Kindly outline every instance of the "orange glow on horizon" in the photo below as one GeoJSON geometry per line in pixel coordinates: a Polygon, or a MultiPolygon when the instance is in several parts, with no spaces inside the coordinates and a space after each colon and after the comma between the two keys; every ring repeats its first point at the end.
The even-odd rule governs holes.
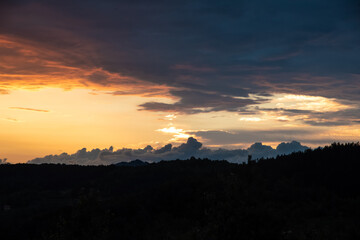
{"type": "MultiPolygon", "coordinates": [[[[51,154],[59,154],[63,152],[73,153],[84,147],[89,149],[113,146],[118,148],[127,147],[139,148],[152,143],[158,146],[171,142],[177,144],[185,142],[188,137],[193,136],[206,145],[210,140],[195,135],[197,131],[261,131],[281,129],[290,130],[323,130],[302,136],[303,142],[315,147],[316,141],[322,143],[328,140],[358,140],[359,133],[359,125],[326,127],[307,124],[304,120],[322,123],[326,123],[327,119],[316,118],[312,113],[334,112],[351,109],[352,105],[331,98],[283,93],[274,94],[262,103],[248,106],[249,113],[219,111],[188,115],[170,107],[168,112],[150,111],[139,111],[139,105],[148,102],[154,102],[154,98],[162,98],[160,102],[171,104],[182,100],[170,94],[175,87],[157,84],[120,73],[107,71],[96,64],[96,44],[87,43],[79,49],[59,51],[47,45],[40,45],[31,41],[0,34],[0,159],[7,158],[13,163],[25,161],[51,154]],[[286,113],[286,109],[297,113],[292,115],[286,113]]],[[[236,143],[208,145],[234,148],[250,146],[253,142],[245,140],[236,143]]],[[[192,70],[198,72],[212,72],[209,68],[192,68],[187,65],[177,65],[178,70],[192,70]]],[[[275,147],[279,142],[268,140],[263,143],[275,147]]],[[[199,107],[198,110],[207,111],[207,107],[199,107]]]]}
{"type": "Polygon", "coordinates": [[[91,148],[104,148],[112,145],[119,148],[130,146],[138,146],[142,142],[152,143],[154,138],[163,143],[169,142],[169,136],[156,131],[163,123],[156,114],[136,110],[138,105],[151,99],[137,96],[114,96],[107,94],[92,95],[88,90],[80,90],[64,91],[60,89],[50,88],[45,88],[37,91],[17,90],[7,95],[0,95],[0,127],[1,131],[0,140],[0,158],[8,158],[10,162],[22,162],[49,154],[59,154],[63,152],[72,153],[83,147],[91,148]]]}

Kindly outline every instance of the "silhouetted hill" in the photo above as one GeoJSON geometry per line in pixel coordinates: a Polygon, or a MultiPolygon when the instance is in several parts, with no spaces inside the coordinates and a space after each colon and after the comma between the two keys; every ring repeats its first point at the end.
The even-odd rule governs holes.
{"type": "Polygon", "coordinates": [[[120,162],[113,165],[118,166],[127,166],[134,167],[145,166],[149,164],[148,162],[145,162],[138,159],[128,162],[120,162]]]}
{"type": "Polygon", "coordinates": [[[309,150],[285,156],[238,165],[222,161],[213,161],[192,158],[186,161],[166,161],[134,168],[130,167],[106,166],[36,165],[23,164],[11,165],[0,165],[0,225],[1,239],[211,239],[360,239],[360,223],[358,219],[360,215],[360,144],[334,144],[323,149],[309,150]]]}

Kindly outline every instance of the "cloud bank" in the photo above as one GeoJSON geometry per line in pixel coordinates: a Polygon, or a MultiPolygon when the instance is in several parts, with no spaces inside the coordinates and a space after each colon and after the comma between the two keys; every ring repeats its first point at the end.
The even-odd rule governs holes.
{"type": "Polygon", "coordinates": [[[259,142],[254,144],[247,149],[238,149],[230,150],[221,148],[217,149],[211,149],[202,146],[204,145],[194,138],[190,137],[187,142],[175,147],[170,144],[168,144],[158,149],[155,149],[149,145],[141,149],[133,149],[125,148],[114,151],[113,147],[106,149],[94,149],[88,152],[86,148],[82,149],[73,154],[63,153],[59,155],[49,155],[42,158],[36,158],[27,162],[32,164],[51,163],[72,164],[87,165],[108,165],[123,162],[128,162],[137,159],[150,162],[157,162],[163,160],[188,159],[192,156],[199,158],[208,158],[214,160],[226,160],[230,162],[239,163],[247,161],[248,155],[252,155],[253,159],[271,157],[281,154],[288,154],[297,151],[303,151],[309,148],[295,141],[280,143],[275,150],[270,146],[264,145],[259,142]]]}

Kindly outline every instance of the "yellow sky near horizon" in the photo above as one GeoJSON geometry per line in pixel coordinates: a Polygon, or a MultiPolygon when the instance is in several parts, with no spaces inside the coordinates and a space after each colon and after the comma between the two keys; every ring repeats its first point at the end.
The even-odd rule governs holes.
{"type": "MultiPolygon", "coordinates": [[[[88,89],[75,89],[66,91],[59,88],[41,88],[36,90],[14,90],[9,94],[0,94],[0,158],[7,158],[10,163],[25,162],[34,158],[52,154],[59,154],[63,152],[73,153],[84,147],[89,149],[115,147],[141,148],[149,144],[155,147],[159,147],[169,142],[176,143],[184,142],[188,136],[194,136],[200,141],[212,147],[248,147],[250,143],[245,141],[234,144],[212,144],[205,139],[191,134],[192,132],[217,130],[222,131],[246,130],[287,129],[291,130],[305,128],[317,130],[320,128],[306,126],[293,117],[280,115],[275,113],[258,111],[255,115],[241,115],[231,112],[213,112],[189,115],[144,111],[139,111],[138,105],[155,99],[141,96],[114,96],[105,92],[94,92],[88,89]]],[[[319,97],[309,97],[297,95],[287,95],[280,94],[260,107],[275,107],[279,105],[283,108],[300,109],[320,109],[326,106],[331,111],[349,107],[333,100],[319,97]],[[322,103],[323,107],[318,105],[322,103]]],[[[331,136],[341,139],[356,139],[359,133],[359,127],[335,127],[306,137],[310,140],[322,139],[331,136]]],[[[262,141],[275,147],[280,141],[266,141],[262,141]]],[[[169,103],[174,102],[174,100],[162,97],[161,101],[169,103]]]]}
{"type": "MultiPolygon", "coordinates": [[[[137,105],[143,102],[146,98],[131,96],[114,96],[107,94],[101,94],[97,95],[89,94],[90,90],[79,90],[65,91],[61,89],[47,88],[35,91],[19,90],[6,95],[0,95],[0,127],[1,131],[0,140],[0,149],[1,157],[7,157],[10,162],[22,162],[37,156],[42,156],[46,154],[58,154],[65,151],[75,151],[83,147],[94,148],[104,148],[113,145],[131,147],[145,141],[151,143],[156,129],[164,121],[159,121],[156,114],[137,111],[137,105]]],[[[167,140],[166,136],[156,136],[160,140],[167,140]]]]}

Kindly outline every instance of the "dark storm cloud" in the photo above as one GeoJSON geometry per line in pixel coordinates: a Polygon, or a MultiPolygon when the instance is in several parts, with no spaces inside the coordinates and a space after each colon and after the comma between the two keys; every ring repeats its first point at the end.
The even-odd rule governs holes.
{"type": "MultiPolygon", "coordinates": [[[[209,111],[227,110],[232,111],[251,102],[223,99],[223,96],[246,96],[250,93],[270,94],[274,92],[297,93],[344,99],[360,100],[358,92],[360,76],[360,32],[359,5],[357,1],[326,0],[282,0],[276,1],[264,0],[246,1],[98,1],[45,1],[24,0],[11,4],[7,2],[2,5],[0,34],[28,39],[45,45],[49,49],[64,53],[62,60],[66,65],[79,67],[90,66],[153,83],[196,92],[206,90],[222,103],[219,108],[204,102],[211,97],[207,94],[198,94],[197,101],[204,103],[191,107],[186,103],[187,95],[176,104],[165,104],[153,102],[143,104],[142,109],[154,111],[181,111],[187,113],[198,112],[197,108],[205,108],[209,111]]],[[[114,84],[114,79],[92,74],[88,80],[103,85],[114,84]]]]}
{"type": "Polygon", "coordinates": [[[231,150],[219,148],[220,149],[210,149],[202,146],[202,143],[198,142],[195,138],[190,137],[187,142],[182,144],[177,147],[172,147],[172,145],[168,144],[161,148],[156,150],[149,145],[142,149],[131,149],[125,148],[114,151],[112,147],[108,149],[94,149],[88,152],[86,148],[82,149],[73,154],[63,153],[59,155],[49,155],[42,158],[37,158],[27,162],[32,164],[51,163],[76,164],[83,165],[107,165],[122,162],[128,162],[136,159],[140,159],[145,161],[156,162],[163,160],[187,159],[193,156],[199,158],[208,158],[214,160],[226,160],[233,162],[240,163],[246,161],[249,154],[252,155],[253,159],[273,157],[279,154],[288,154],[297,151],[303,151],[307,149],[307,147],[302,145],[298,142],[293,141],[288,143],[282,142],[275,150],[270,146],[263,145],[262,143],[256,143],[247,149],[237,149],[231,150]]]}

